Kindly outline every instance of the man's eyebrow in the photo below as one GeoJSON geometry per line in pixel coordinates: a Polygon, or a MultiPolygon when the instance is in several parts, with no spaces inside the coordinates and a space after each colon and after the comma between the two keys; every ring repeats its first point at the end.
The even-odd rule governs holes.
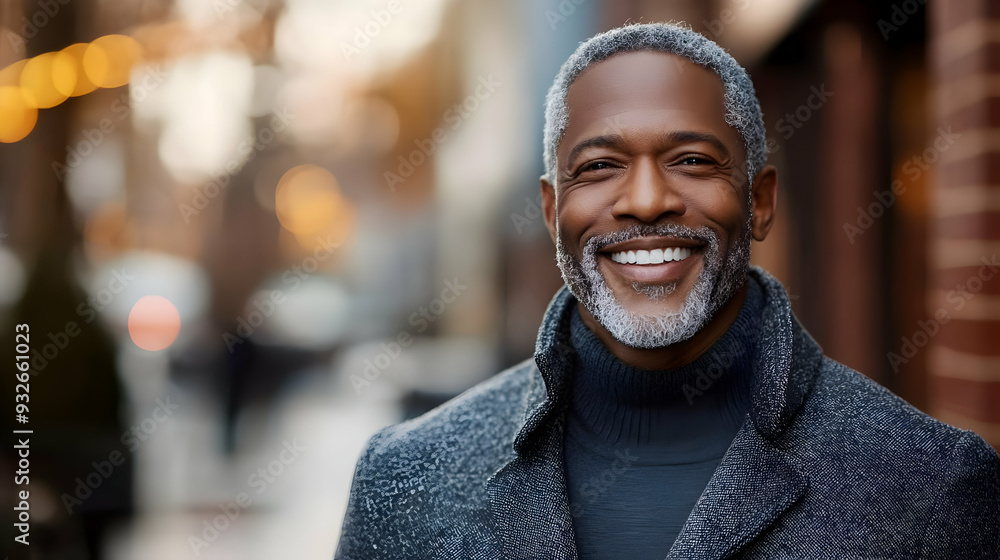
{"type": "MultiPolygon", "coordinates": [[[[694,142],[705,142],[717,149],[727,159],[731,157],[731,152],[717,136],[709,133],[694,131],[675,131],[661,135],[661,144],[670,145],[694,142]]],[[[605,147],[621,145],[624,141],[620,135],[615,134],[592,137],[582,141],[573,147],[567,158],[567,165],[570,165],[581,152],[591,147],[605,147]]]]}
{"type": "Polygon", "coordinates": [[[589,148],[596,147],[606,147],[620,145],[623,141],[622,137],[616,133],[609,135],[602,135],[586,139],[574,146],[567,157],[567,164],[571,164],[581,152],[589,148]]]}
{"type": "Polygon", "coordinates": [[[713,134],[694,131],[677,131],[662,135],[662,141],[666,144],[677,144],[693,142],[704,142],[709,144],[721,152],[725,159],[731,158],[731,152],[719,138],[713,134]]]}

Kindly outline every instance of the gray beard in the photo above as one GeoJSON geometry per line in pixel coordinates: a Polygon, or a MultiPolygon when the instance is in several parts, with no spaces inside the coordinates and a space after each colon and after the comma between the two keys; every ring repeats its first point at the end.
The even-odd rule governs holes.
{"type": "MultiPolygon", "coordinates": [[[[718,310],[733,297],[746,280],[749,267],[751,236],[751,227],[749,218],[737,242],[728,252],[723,261],[717,235],[708,227],[693,228],[671,224],[656,226],[636,225],[617,232],[589,239],[583,249],[582,263],[566,249],[561,230],[557,235],[556,249],[557,261],[564,281],[572,293],[598,322],[606,328],[617,341],[634,348],[660,348],[690,339],[707,324],[718,310]],[[695,240],[704,244],[703,267],[694,286],[679,310],[647,315],[628,311],[618,301],[598,269],[596,253],[606,246],[642,236],[666,236],[695,240]]],[[[672,293],[677,289],[676,283],[664,285],[635,282],[631,288],[655,301],[672,293]]]]}

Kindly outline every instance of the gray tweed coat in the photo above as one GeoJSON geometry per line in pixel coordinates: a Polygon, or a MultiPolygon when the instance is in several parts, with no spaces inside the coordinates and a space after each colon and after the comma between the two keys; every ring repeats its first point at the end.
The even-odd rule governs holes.
{"type": "MultiPolygon", "coordinates": [[[[864,376],[828,358],[792,315],[787,294],[779,282],[756,266],[750,272],[761,284],[767,301],[761,318],[763,335],[755,369],[754,400],[751,411],[666,557],[670,559],[719,558],[891,558],[1000,559],[1000,458],[978,435],[935,421],[864,376]]],[[[452,558],[457,559],[576,559],[572,518],[564,479],[562,438],[569,375],[576,357],[569,339],[568,313],[575,299],[564,286],[555,296],[544,317],[534,357],[486,381],[423,416],[383,430],[373,436],[357,465],[336,559],[452,558]]]]}

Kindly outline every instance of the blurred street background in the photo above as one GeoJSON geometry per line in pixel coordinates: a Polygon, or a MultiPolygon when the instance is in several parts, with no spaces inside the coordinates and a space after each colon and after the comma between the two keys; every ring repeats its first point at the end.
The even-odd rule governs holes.
{"type": "Polygon", "coordinates": [[[1000,3],[993,0],[879,0],[0,0],[0,373],[3,377],[2,554],[11,558],[82,559],[330,559],[335,549],[355,461],[371,433],[421,413],[532,354],[540,318],[561,282],[540,207],[542,100],[559,66],[583,39],[626,22],[683,21],[728,49],[752,74],[764,112],[770,161],[780,169],[778,221],[766,243],[754,245],[753,260],[785,282],[797,315],[830,356],[860,371],[941,420],[979,433],[1000,448],[1000,3]],[[17,324],[30,328],[30,411],[22,424],[15,415],[17,324]],[[30,486],[16,486],[15,429],[30,429],[30,486]],[[15,544],[17,489],[30,488],[30,547],[15,544]]]}

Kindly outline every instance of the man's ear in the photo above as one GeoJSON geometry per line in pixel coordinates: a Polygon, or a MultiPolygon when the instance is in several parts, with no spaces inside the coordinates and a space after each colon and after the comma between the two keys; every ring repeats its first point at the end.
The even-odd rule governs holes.
{"type": "Polygon", "coordinates": [[[543,215],[552,240],[555,245],[557,237],[556,224],[556,201],[555,186],[543,177],[540,180],[543,215]]]}
{"type": "Polygon", "coordinates": [[[776,168],[772,165],[767,165],[757,173],[752,189],[752,202],[753,206],[752,223],[752,237],[759,242],[764,240],[771,228],[776,211],[778,181],[776,168]]]}

